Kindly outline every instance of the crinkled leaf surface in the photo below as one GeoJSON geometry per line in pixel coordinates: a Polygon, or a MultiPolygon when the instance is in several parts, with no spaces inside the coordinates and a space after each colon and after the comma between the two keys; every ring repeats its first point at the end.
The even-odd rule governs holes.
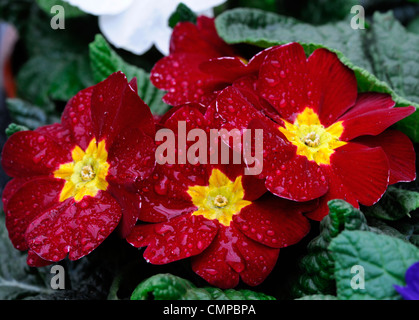
{"type": "Polygon", "coordinates": [[[149,299],[162,300],[274,300],[273,297],[260,293],[254,292],[250,290],[237,290],[231,289],[223,291],[217,288],[210,287],[206,288],[197,288],[194,284],[187,280],[170,274],[157,274],[143,281],[136,287],[131,296],[131,300],[145,300],[149,299]]]}
{"type": "Polygon", "coordinates": [[[391,221],[398,220],[406,216],[410,216],[411,212],[419,208],[419,193],[414,191],[406,190],[402,189],[392,186],[390,186],[384,195],[379,202],[372,206],[363,208],[363,212],[368,216],[382,219],[391,221]]]}
{"type": "Polygon", "coordinates": [[[337,289],[337,295],[339,299],[346,300],[395,300],[402,299],[392,285],[405,285],[405,273],[408,267],[419,260],[419,249],[412,245],[402,240],[392,237],[384,235],[379,235],[372,232],[364,231],[349,231],[344,231],[331,242],[329,248],[335,261],[335,274],[337,289]],[[358,265],[364,267],[364,276],[365,282],[364,289],[356,288],[351,287],[351,281],[355,274],[351,272],[352,267],[358,265]]]}
{"type": "Polygon", "coordinates": [[[301,261],[300,266],[304,272],[299,278],[298,283],[295,289],[295,294],[299,296],[318,294],[335,294],[334,267],[334,261],[330,253],[327,249],[332,239],[339,235],[342,230],[369,230],[367,222],[362,212],[356,209],[348,203],[342,200],[333,200],[328,202],[330,213],[320,222],[320,234],[309,243],[308,248],[308,253],[301,261]]]}

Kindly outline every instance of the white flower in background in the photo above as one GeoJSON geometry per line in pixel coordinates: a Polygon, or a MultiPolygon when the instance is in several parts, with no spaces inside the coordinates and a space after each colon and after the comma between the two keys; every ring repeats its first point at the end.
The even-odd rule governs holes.
{"type": "Polygon", "coordinates": [[[101,31],[104,35],[115,47],[124,49],[132,52],[136,54],[142,54],[149,50],[153,44],[166,56],[169,52],[169,43],[172,30],[168,25],[168,21],[170,16],[175,10],[179,3],[183,3],[196,13],[201,13],[221,4],[227,0],[185,0],[181,1],[175,0],[63,0],[77,7],[87,13],[99,16],[99,26],[101,31]]]}

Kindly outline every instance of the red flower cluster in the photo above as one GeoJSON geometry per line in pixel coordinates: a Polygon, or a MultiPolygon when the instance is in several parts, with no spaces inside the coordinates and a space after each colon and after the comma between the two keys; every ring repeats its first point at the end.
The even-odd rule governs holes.
{"type": "Polygon", "coordinates": [[[126,236],[135,224],[139,215],[140,199],[134,188],[135,182],[148,177],[154,169],[154,138],[155,130],[152,116],[148,107],[137,95],[136,81],[128,83],[123,73],[116,73],[104,81],[79,93],[67,103],[60,123],[45,126],[33,131],[22,131],[11,136],[4,146],[2,154],[2,166],[6,173],[13,178],[7,185],[3,193],[3,202],[6,215],[6,226],[13,245],[20,250],[28,250],[28,265],[33,266],[45,265],[64,259],[68,254],[70,260],[78,259],[93,251],[118,225],[120,234],[126,236]]]}
{"type": "MultiPolygon", "coordinates": [[[[188,22],[178,24],[173,30],[170,55],[157,62],[151,73],[151,80],[158,88],[168,91],[163,100],[174,107],[158,121],[157,126],[173,133],[176,141],[182,140],[190,148],[199,140],[197,129],[210,139],[204,144],[205,155],[199,154],[194,162],[160,163],[158,158],[166,156],[155,151],[170,140],[156,142],[154,120],[149,109],[137,95],[135,81],[128,83],[122,73],[113,74],[106,80],[79,93],[66,105],[61,123],[15,134],[7,142],[3,151],[2,166],[12,178],[2,196],[10,238],[17,249],[29,250],[28,264],[37,266],[61,260],[68,254],[70,259],[77,259],[91,252],[118,226],[121,235],[136,247],[147,247],[143,256],[152,264],[164,264],[190,257],[193,270],[211,284],[223,288],[236,287],[240,278],[248,285],[259,285],[274,268],[280,249],[298,242],[309,232],[309,219],[320,220],[327,214],[327,201],[340,197],[357,207],[359,203],[370,205],[377,202],[391,183],[415,180],[415,153],[411,142],[402,132],[386,129],[415,111],[413,107],[397,108],[389,95],[378,93],[358,93],[355,73],[340,62],[335,54],[325,49],[318,49],[307,58],[301,45],[294,43],[263,50],[247,61],[217,36],[213,19],[199,17],[196,25],[188,22]],[[248,129],[263,130],[263,161],[253,163],[260,168],[259,175],[246,175],[244,169],[251,166],[242,155],[248,141],[236,146],[224,137],[211,135],[212,129],[237,130],[241,139],[248,129]],[[225,164],[220,158],[218,148],[227,147],[229,154],[241,152],[241,163],[225,164]],[[179,123],[185,124],[187,139],[179,131],[179,123]]],[[[174,146],[176,160],[186,151],[174,146]]]]}

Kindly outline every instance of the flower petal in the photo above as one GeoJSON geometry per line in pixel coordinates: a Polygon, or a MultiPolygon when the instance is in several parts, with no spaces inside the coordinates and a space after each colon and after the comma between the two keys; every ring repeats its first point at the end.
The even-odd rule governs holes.
{"type": "Polygon", "coordinates": [[[399,182],[407,182],[415,180],[416,176],[416,168],[415,164],[416,154],[412,142],[406,135],[399,131],[395,130],[387,130],[376,136],[365,136],[357,138],[354,142],[360,143],[372,148],[377,147],[381,147],[386,154],[390,168],[390,175],[389,184],[393,184],[399,182]]]}
{"type": "Polygon", "coordinates": [[[256,201],[242,209],[239,214],[234,216],[233,220],[235,225],[248,237],[257,242],[273,248],[280,248],[289,246],[298,242],[310,231],[310,225],[308,221],[302,214],[303,206],[300,208],[290,201],[272,196],[270,197],[264,197],[256,201]]]}
{"type": "Polygon", "coordinates": [[[322,48],[314,51],[308,58],[308,62],[311,78],[314,84],[311,99],[317,107],[318,112],[321,123],[326,127],[334,123],[338,117],[354,105],[357,97],[357,85],[356,78],[353,71],[344,65],[339,59],[336,54],[326,49],[322,48]]]}
{"type": "Polygon", "coordinates": [[[165,264],[199,254],[209,246],[217,233],[218,227],[216,223],[201,216],[197,216],[190,214],[185,214],[162,223],[151,225],[139,225],[135,227],[132,233],[128,236],[127,241],[136,247],[148,246],[144,253],[144,258],[148,261],[154,264],[165,264]]]}
{"type": "Polygon", "coordinates": [[[261,284],[272,271],[277,261],[279,254],[280,249],[271,248],[263,245],[259,243],[242,236],[242,240],[237,242],[237,247],[239,251],[245,260],[245,268],[240,274],[243,281],[247,284],[251,286],[255,286],[261,284]]]}
{"type": "Polygon", "coordinates": [[[7,175],[14,177],[22,177],[48,175],[58,168],[60,164],[72,161],[70,152],[61,148],[61,146],[46,135],[33,131],[21,131],[12,135],[6,142],[3,148],[2,155],[2,166],[7,175]]]}
{"type": "Polygon", "coordinates": [[[328,201],[335,199],[341,199],[349,203],[356,208],[360,208],[357,200],[351,192],[347,188],[343,183],[341,178],[335,174],[333,169],[329,167],[325,169],[329,180],[329,189],[326,194],[321,197],[319,203],[317,207],[304,215],[309,219],[317,221],[321,221],[329,212],[328,201]]]}
{"type": "Polygon", "coordinates": [[[109,150],[108,161],[110,165],[108,179],[119,184],[123,184],[128,186],[133,184],[138,179],[142,180],[148,177],[152,172],[154,168],[155,162],[154,156],[155,152],[154,139],[147,135],[139,128],[127,128],[118,135],[109,150]]]}
{"type": "Polygon", "coordinates": [[[3,190],[2,193],[3,211],[6,212],[7,210],[7,205],[10,199],[24,184],[33,179],[30,177],[26,177],[24,178],[14,178],[8,181],[3,190]]]}
{"type": "Polygon", "coordinates": [[[121,71],[113,74],[106,79],[95,86],[92,95],[91,111],[94,131],[96,139],[99,143],[102,139],[106,139],[107,146],[110,147],[116,136],[120,133],[122,129],[135,128],[139,128],[148,135],[154,137],[154,121],[152,115],[148,106],[142,101],[138,95],[129,84],[125,76],[121,71]]]}
{"type": "Polygon", "coordinates": [[[292,159],[282,164],[278,163],[274,164],[277,166],[272,166],[267,174],[266,185],[267,189],[278,196],[287,199],[297,201],[308,201],[319,197],[325,194],[328,189],[328,181],[323,166],[319,166],[313,161],[309,161],[306,157],[297,155],[292,159]],[[271,170],[276,167],[275,171],[271,170]]]}
{"type": "Polygon", "coordinates": [[[114,198],[105,192],[100,191],[95,197],[86,196],[79,202],[69,199],[48,210],[34,220],[27,229],[25,237],[30,249],[43,259],[53,261],[58,261],[63,259],[69,254],[70,260],[76,260],[86,255],[96,248],[117,226],[121,216],[121,210],[114,198]]]}
{"type": "Polygon", "coordinates": [[[405,118],[415,112],[415,107],[411,106],[409,107],[402,107],[387,109],[381,108],[360,114],[353,112],[347,113],[349,114],[343,116],[338,120],[343,121],[344,130],[341,136],[340,140],[348,141],[363,135],[377,135],[395,123],[405,118]]]}
{"type": "Polygon", "coordinates": [[[331,157],[331,165],[335,173],[341,180],[347,190],[352,193],[355,198],[361,203],[368,206],[372,205],[378,201],[387,189],[390,174],[389,163],[386,155],[382,148],[370,148],[360,144],[350,142],[345,145],[335,150],[331,157]]]}
{"type": "Polygon", "coordinates": [[[81,91],[71,99],[68,102],[63,112],[61,119],[62,124],[70,131],[76,145],[80,147],[84,150],[87,148],[90,142],[93,138],[93,131],[91,115],[91,102],[93,87],[91,87],[81,91]]]}
{"type": "Polygon", "coordinates": [[[53,178],[38,178],[27,182],[22,186],[12,195],[7,203],[7,207],[5,211],[6,217],[6,227],[9,233],[9,238],[16,249],[21,250],[27,250],[27,245],[24,236],[29,224],[40,215],[42,214],[51,207],[59,203],[59,197],[65,181],[53,178]]]}
{"type": "Polygon", "coordinates": [[[291,43],[274,48],[269,51],[259,70],[259,80],[257,84],[257,88],[263,98],[270,102],[272,105],[286,121],[293,122],[297,114],[303,111],[306,107],[310,107],[316,111],[318,106],[312,104],[311,96],[313,89],[308,78],[309,73],[306,56],[303,47],[297,43],[291,43]]]}
{"type": "Polygon", "coordinates": [[[119,185],[109,184],[109,192],[117,201],[121,208],[122,215],[121,220],[117,228],[118,233],[122,238],[126,238],[132,230],[140,215],[141,201],[140,195],[132,192],[128,192],[123,186],[119,185]]]}
{"type": "Polygon", "coordinates": [[[196,256],[191,259],[192,266],[192,270],[212,285],[223,289],[232,288],[238,285],[239,281],[239,273],[245,268],[244,261],[236,246],[236,242],[239,241],[240,234],[237,230],[230,228],[220,227],[218,232],[211,245],[199,255],[196,256]]]}
{"type": "Polygon", "coordinates": [[[47,266],[53,264],[53,262],[46,260],[45,260],[40,257],[35,253],[31,250],[28,251],[27,262],[28,266],[33,267],[42,267],[47,266]]]}

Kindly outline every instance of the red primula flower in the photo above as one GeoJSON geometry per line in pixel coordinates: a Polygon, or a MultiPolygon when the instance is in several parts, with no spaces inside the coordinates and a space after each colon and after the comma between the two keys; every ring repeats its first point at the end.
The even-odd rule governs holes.
{"type": "Polygon", "coordinates": [[[258,54],[248,62],[237,54],[234,49],[222,40],[218,35],[212,18],[199,16],[196,24],[188,22],[182,22],[176,25],[173,31],[170,44],[170,54],[156,63],[151,72],[150,79],[157,88],[168,91],[162,100],[171,105],[176,106],[191,102],[197,102],[207,105],[214,99],[218,91],[229,85],[237,79],[245,75],[257,72],[267,49],[258,54]]]}
{"type": "MultiPolygon", "coordinates": [[[[195,272],[211,284],[223,288],[236,287],[240,276],[244,282],[250,285],[258,285],[269,275],[277,260],[280,248],[297,243],[308,233],[310,226],[308,221],[301,213],[309,208],[304,205],[267,194],[262,180],[243,174],[243,166],[239,164],[218,165],[214,164],[206,164],[202,161],[195,164],[189,162],[170,164],[157,164],[155,171],[150,179],[140,182],[144,197],[143,206],[139,219],[145,222],[134,227],[133,232],[127,237],[127,241],[136,247],[147,247],[144,253],[145,259],[154,264],[164,264],[191,257],[192,267],[195,272]]],[[[211,108],[204,115],[197,109],[192,106],[183,106],[166,116],[163,126],[176,134],[178,141],[182,140],[179,124],[186,123],[188,136],[193,129],[200,128],[210,137],[209,129],[216,123],[211,108]]],[[[214,145],[208,149],[209,153],[216,151],[214,145]]],[[[181,148],[178,144],[176,155],[181,154],[181,148]]],[[[196,143],[196,134],[194,142],[188,141],[189,147],[196,143]]]]}
{"type": "Polygon", "coordinates": [[[390,95],[378,93],[358,93],[354,72],[342,64],[335,54],[325,49],[317,49],[307,58],[302,46],[296,43],[275,47],[270,50],[260,68],[258,77],[243,79],[223,91],[217,98],[217,110],[224,123],[224,127],[264,129],[264,161],[263,176],[268,190],[281,197],[297,201],[306,201],[321,197],[320,207],[307,216],[320,221],[327,213],[327,201],[336,198],[344,199],[358,208],[358,203],[370,206],[380,199],[389,184],[404,181],[411,181],[415,179],[415,153],[411,142],[408,137],[396,130],[385,130],[390,126],[414,112],[414,107],[393,108],[395,104],[390,95]]]}
{"type": "Polygon", "coordinates": [[[139,196],[133,192],[135,180],[148,178],[154,168],[154,139],[155,129],[152,115],[148,107],[138,96],[135,82],[128,83],[125,75],[119,72],[112,75],[104,81],[80,92],[67,103],[60,123],[41,127],[33,131],[24,131],[16,133],[9,138],[4,147],[2,154],[2,166],[6,173],[14,178],[7,185],[3,194],[4,209],[6,216],[6,226],[13,245],[20,250],[29,250],[28,265],[39,266],[64,259],[68,253],[70,260],[76,260],[91,252],[119,225],[119,230],[122,236],[126,236],[137,221],[140,205],[139,196]]]}

